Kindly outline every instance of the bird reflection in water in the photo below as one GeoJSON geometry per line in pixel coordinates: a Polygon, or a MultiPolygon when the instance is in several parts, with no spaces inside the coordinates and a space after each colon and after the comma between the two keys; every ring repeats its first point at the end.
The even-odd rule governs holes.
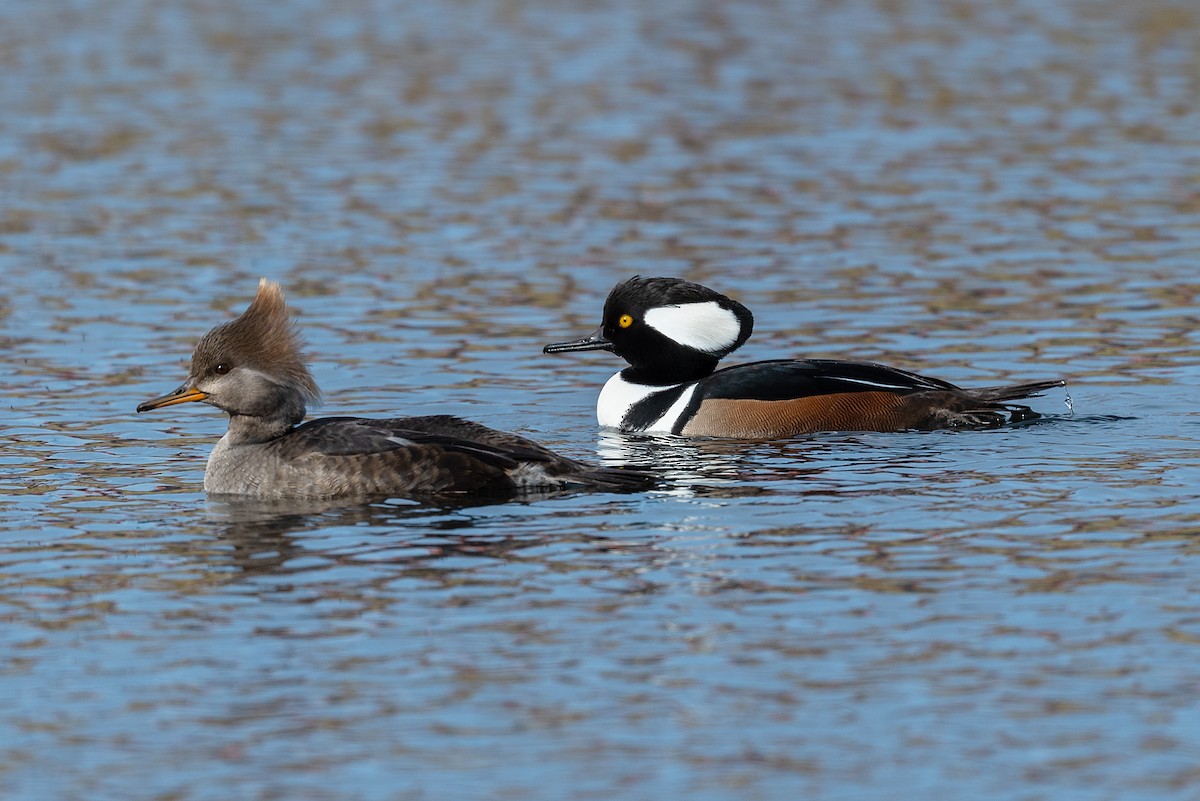
{"type": "MultiPolygon", "coordinates": [[[[529,526],[505,525],[507,515],[522,517],[541,500],[573,494],[557,492],[502,504],[483,499],[435,504],[396,499],[366,503],[332,499],[267,500],[211,495],[207,504],[214,521],[221,526],[221,539],[232,547],[228,560],[245,574],[285,574],[317,569],[313,557],[323,564],[404,564],[419,568],[453,556],[504,558],[513,551],[565,540],[605,540],[603,530],[588,534],[579,533],[587,529],[554,525],[541,534],[531,532],[529,526]],[[498,517],[493,514],[474,515],[470,511],[491,506],[508,510],[498,517]],[[524,529],[520,537],[510,532],[524,529]]],[[[575,510],[557,510],[553,519],[559,522],[576,514],[592,517],[597,510],[591,505],[575,510]]]]}

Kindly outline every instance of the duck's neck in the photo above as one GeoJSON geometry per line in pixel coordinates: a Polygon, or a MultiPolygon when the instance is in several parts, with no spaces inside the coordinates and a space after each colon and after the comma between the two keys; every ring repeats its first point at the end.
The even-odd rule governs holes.
{"type": "Polygon", "coordinates": [[[650,386],[668,386],[700,380],[715,371],[718,361],[715,357],[691,357],[672,362],[660,361],[650,364],[629,366],[620,373],[628,383],[650,386]]]}
{"type": "Polygon", "coordinates": [[[237,445],[261,443],[276,439],[291,431],[303,418],[305,410],[301,407],[298,414],[294,412],[267,417],[231,414],[229,421],[229,428],[226,440],[229,445],[237,445]]]}

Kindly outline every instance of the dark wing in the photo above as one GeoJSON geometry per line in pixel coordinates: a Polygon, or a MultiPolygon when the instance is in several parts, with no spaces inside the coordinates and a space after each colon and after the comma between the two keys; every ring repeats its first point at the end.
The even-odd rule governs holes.
{"type": "Polygon", "coordinates": [[[491,448],[517,459],[528,461],[550,461],[559,457],[551,451],[532,441],[514,434],[493,429],[475,422],[449,415],[435,415],[392,419],[373,422],[388,426],[397,431],[416,436],[422,435],[435,439],[441,439],[491,448]]]}
{"type": "Polygon", "coordinates": [[[507,458],[519,461],[525,468],[534,467],[534,471],[526,470],[519,483],[524,482],[527,489],[544,483],[550,486],[588,486],[594,489],[618,491],[634,491],[646,489],[657,483],[657,476],[642,469],[620,466],[597,466],[562,456],[530,440],[512,433],[496,430],[471,421],[448,415],[437,415],[405,418],[383,421],[410,436],[420,433],[433,438],[453,440],[461,447],[473,449],[485,448],[492,449],[507,458]]]}
{"type": "Polygon", "coordinates": [[[508,469],[516,466],[518,460],[547,458],[550,452],[511,434],[511,442],[506,442],[503,434],[480,425],[449,416],[385,419],[336,417],[314,420],[295,429],[289,436],[298,445],[304,446],[305,450],[329,456],[355,456],[394,452],[420,445],[436,447],[447,451],[466,454],[498,467],[508,469]]]}
{"type": "Polygon", "coordinates": [[[564,486],[586,486],[627,491],[644,488],[653,482],[653,477],[639,470],[592,466],[563,457],[525,438],[448,415],[386,419],[344,418],[324,418],[301,425],[276,443],[304,459],[328,462],[331,470],[352,470],[361,482],[370,482],[377,492],[441,493],[526,491],[564,486]]]}
{"type": "Polygon", "coordinates": [[[856,392],[885,392],[901,394],[933,390],[959,390],[958,386],[877,363],[819,359],[766,361],[736,366],[717,371],[701,382],[700,394],[706,399],[745,399],[775,401],[856,392]]]}

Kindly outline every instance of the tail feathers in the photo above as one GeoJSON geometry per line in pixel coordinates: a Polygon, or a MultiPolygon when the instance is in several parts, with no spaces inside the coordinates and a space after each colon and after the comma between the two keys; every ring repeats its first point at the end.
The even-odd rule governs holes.
{"type": "Polygon", "coordinates": [[[962,390],[958,391],[956,399],[935,413],[931,428],[991,428],[1041,418],[1040,414],[1027,406],[1008,402],[1038,396],[1041,392],[1066,385],[1064,380],[1051,380],[1014,385],[962,390]]]}
{"type": "Polygon", "coordinates": [[[585,489],[618,492],[633,492],[652,488],[658,481],[658,476],[640,468],[597,466],[569,459],[559,459],[548,463],[544,461],[537,462],[525,461],[507,472],[516,490],[524,492],[568,491],[585,489]]]}
{"type": "Polygon", "coordinates": [[[965,390],[973,399],[986,402],[1000,402],[1023,399],[1038,396],[1044,391],[1066,385],[1065,381],[1060,379],[1004,386],[989,387],[965,390]]]}
{"type": "Polygon", "coordinates": [[[583,470],[563,477],[570,482],[576,482],[600,489],[607,489],[617,492],[630,492],[648,489],[658,483],[658,476],[646,470],[630,467],[597,467],[585,465],[583,470]]]}

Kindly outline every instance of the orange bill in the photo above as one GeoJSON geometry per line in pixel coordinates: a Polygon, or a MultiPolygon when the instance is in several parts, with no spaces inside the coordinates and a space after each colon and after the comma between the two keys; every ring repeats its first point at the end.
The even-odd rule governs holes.
{"type": "Polygon", "coordinates": [[[195,401],[203,401],[208,397],[205,393],[185,383],[174,391],[138,405],[137,412],[142,412],[172,405],[195,401]]]}

